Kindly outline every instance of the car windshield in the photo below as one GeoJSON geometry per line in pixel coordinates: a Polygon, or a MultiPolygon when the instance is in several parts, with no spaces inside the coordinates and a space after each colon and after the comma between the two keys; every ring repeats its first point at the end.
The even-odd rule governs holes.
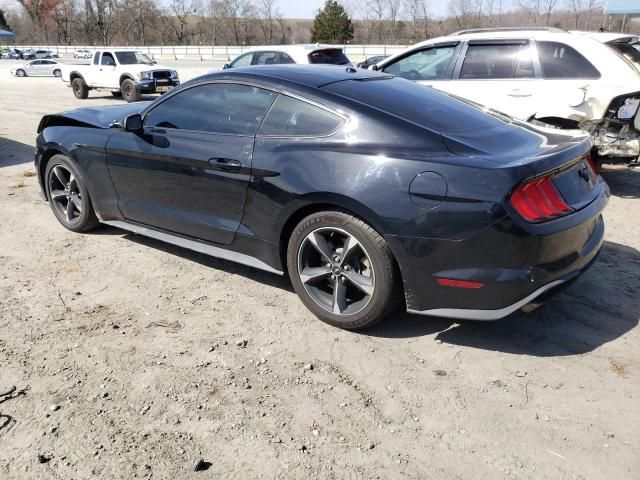
{"type": "Polygon", "coordinates": [[[632,44],[620,42],[614,42],[607,45],[634,66],[636,70],[640,71],[640,51],[633,46],[632,44]]]}
{"type": "Polygon", "coordinates": [[[347,65],[351,63],[341,49],[325,49],[323,50],[318,50],[311,52],[308,56],[310,64],[322,64],[343,65],[347,65]]]}
{"type": "Polygon", "coordinates": [[[116,52],[115,54],[118,60],[121,65],[144,64],[149,65],[153,65],[153,61],[146,55],[142,53],[133,51],[124,51],[120,52],[116,52]]]}

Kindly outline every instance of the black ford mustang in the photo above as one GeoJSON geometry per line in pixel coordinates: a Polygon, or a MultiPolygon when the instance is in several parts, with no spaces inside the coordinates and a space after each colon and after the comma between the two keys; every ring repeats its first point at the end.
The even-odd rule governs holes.
{"type": "Polygon", "coordinates": [[[350,330],[372,325],[404,304],[409,311],[439,316],[482,320],[499,319],[520,308],[534,308],[552,293],[572,281],[591,264],[600,249],[605,231],[601,214],[610,192],[589,160],[590,140],[577,133],[531,126],[391,75],[342,67],[267,66],[230,70],[197,78],[153,102],[102,108],[85,108],[42,118],[38,131],[36,165],[43,192],[60,224],[80,233],[105,223],[187,248],[276,273],[287,272],[303,303],[321,320],[350,330]]]}

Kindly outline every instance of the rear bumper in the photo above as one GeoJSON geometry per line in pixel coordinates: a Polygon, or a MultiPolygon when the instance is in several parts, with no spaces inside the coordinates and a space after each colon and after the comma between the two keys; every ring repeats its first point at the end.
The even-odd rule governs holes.
{"type": "Polygon", "coordinates": [[[396,256],[402,273],[408,312],[442,317],[481,320],[498,320],[525,306],[536,306],[572,282],[593,264],[604,242],[604,223],[601,214],[609,195],[605,189],[598,198],[582,211],[583,221],[574,226],[574,219],[558,219],[555,232],[549,224],[545,233],[534,233],[526,231],[507,216],[468,240],[458,241],[385,236],[396,256]],[[481,283],[482,288],[461,288],[439,285],[438,277],[481,283]],[[568,221],[570,226],[560,224],[568,221]]]}

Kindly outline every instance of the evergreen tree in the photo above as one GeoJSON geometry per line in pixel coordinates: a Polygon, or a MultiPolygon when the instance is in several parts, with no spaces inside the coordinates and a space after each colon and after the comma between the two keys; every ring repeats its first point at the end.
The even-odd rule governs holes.
{"type": "Polygon", "coordinates": [[[311,33],[311,42],[339,44],[343,44],[353,39],[354,33],[354,28],[352,22],[344,8],[335,0],[327,0],[323,9],[319,10],[315,18],[311,33]]]}

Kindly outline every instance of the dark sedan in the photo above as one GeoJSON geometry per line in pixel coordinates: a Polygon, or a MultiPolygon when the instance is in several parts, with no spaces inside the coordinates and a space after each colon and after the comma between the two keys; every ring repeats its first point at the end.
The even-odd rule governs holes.
{"type": "Polygon", "coordinates": [[[374,56],[366,58],[365,60],[357,64],[357,67],[360,68],[367,69],[371,66],[377,64],[389,56],[387,55],[377,55],[379,56],[374,56]]]}
{"type": "Polygon", "coordinates": [[[391,75],[347,67],[266,66],[224,71],[194,79],[152,103],[84,109],[43,117],[38,129],[36,166],[44,195],[62,226],[81,233],[104,223],[201,252],[279,274],[287,272],[300,299],[320,320],[347,329],[367,328],[401,307],[422,314],[481,320],[499,319],[523,307],[531,309],[579,276],[595,259],[603,242],[604,226],[601,214],[610,193],[589,160],[590,140],[579,134],[529,125],[391,75]]]}

